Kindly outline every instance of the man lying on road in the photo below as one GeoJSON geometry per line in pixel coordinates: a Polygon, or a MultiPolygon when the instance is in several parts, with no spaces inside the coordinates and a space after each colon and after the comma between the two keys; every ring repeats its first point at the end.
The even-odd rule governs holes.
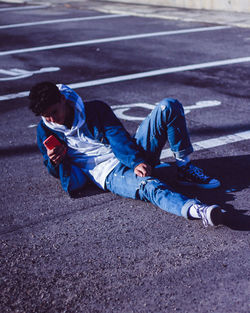
{"type": "Polygon", "coordinates": [[[92,101],[84,103],[79,95],[67,86],[63,85],[56,85],[50,82],[42,82],[32,87],[29,96],[30,104],[29,108],[37,115],[42,117],[37,129],[37,137],[38,145],[50,174],[60,179],[63,189],[70,194],[84,187],[89,179],[102,189],[107,190],[124,197],[148,201],[168,212],[191,219],[202,219],[204,226],[220,224],[221,208],[217,205],[206,205],[195,199],[191,199],[179,193],[173,191],[164,181],[157,178],[156,170],[165,166],[159,162],[161,151],[167,140],[176,159],[177,171],[177,182],[181,185],[209,189],[220,187],[219,181],[204,174],[203,170],[193,165],[190,161],[189,155],[193,152],[188,133],[183,108],[180,102],[171,98],[162,100],[141,124],[133,139],[128,133],[107,104],[101,101],[92,101]],[[55,136],[62,144],[54,147],[45,146],[44,141],[51,135],[55,136]]]}

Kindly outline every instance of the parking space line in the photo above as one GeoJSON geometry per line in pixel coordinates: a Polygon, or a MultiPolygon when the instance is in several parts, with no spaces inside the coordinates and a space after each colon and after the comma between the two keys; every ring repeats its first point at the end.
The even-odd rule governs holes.
{"type": "Polygon", "coordinates": [[[75,22],[93,20],[102,19],[106,19],[122,17],[127,17],[130,15],[115,14],[111,14],[113,15],[101,15],[97,16],[81,17],[75,18],[61,19],[49,20],[36,22],[22,23],[16,24],[4,25],[0,26],[0,29],[4,29],[15,28],[32,26],[43,25],[59,23],[75,22]]]}
{"type": "MultiPolygon", "coordinates": [[[[241,63],[250,62],[250,56],[248,57],[222,60],[210,62],[181,66],[150,71],[144,72],[113,77],[95,80],[84,82],[78,83],[74,83],[69,86],[74,89],[81,88],[100,85],[119,82],[137,79],[150,77],[179,72],[194,70],[198,70],[200,69],[213,67],[229,65],[241,63]]],[[[0,99],[1,101],[1,96],[0,99]]]]}
{"type": "MultiPolygon", "coordinates": [[[[249,140],[250,138],[250,130],[246,131],[228,135],[209,139],[200,141],[192,144],[195,151],[199,151],[202,150],[215,148],[221,146],[228,144],[235,143],[240,141],[249,140]]],[[[170,149],[164,149],[161,154],[160,158],[162,159],[173,156],[173,155],[170,149]]]]}
{"type": "Polygon", "coordinates": [[[205,27],[188,29],[169,31],[156,32],[152,33],[148,33],[133,35],[129,35],[123,36],[113,37],[98,39],[88,40],[75,42],[59,44],[43,46],[30,48],[21,49],[5,51],[0,51],[0,56],[11,55],[25,53],[35,52],[40,51],[57,49],[62,48],[73,47],[92,44],[112,42],[126,40],[139,39],[159,36],[163,36],[183,34],[200,32],[209,31],[221,30],[226,29],[231,27],[229,26],[216,26],[214,27],[205,27]]]}
{"type": "MultiPolygon", "coordinates": [[[[222,60],[210,62],[195,64],[183,66],[168,68],[138,73],[119,76],[89,81],[76,83],[68,84],[70,88],[76,89],[95,86],[100,85],[125,81],[162,75],[167,74],[187,71],[222,66],[250,62],[250,56],[248,57],[236,58],[232,59],[222,60]]],[[[28,91],[23,91],[25,92],[16,93],[0,96],[0,101],[4,101],[13,99],[18,98],[25,97],[28,95],[28,91]]]]}
{"type": "Polygon", "coordinates": [[[28,91],[23,91],[25,92],[21,92],[13,94],[6,95],[0,96],[0,101],[4,101],[13,99],[27,97],[29,93],[28,91]]]}
{"type": "Polygon", "coordinates": [[[48,2],[47,4],[32,6],[26,6],[14,7],[2,8],[1,7],[0,12],[9,11],[24,10],[30,10],[37,9],[46,8],[50,7],[50,5],[48,2]]]}

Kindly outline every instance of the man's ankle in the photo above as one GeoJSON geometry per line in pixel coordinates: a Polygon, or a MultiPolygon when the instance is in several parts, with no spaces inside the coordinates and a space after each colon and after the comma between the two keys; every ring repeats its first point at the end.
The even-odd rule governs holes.
{"type": "Polygon", "coordinates": [[[187,165],[190,161],[190,160],[189,156],[184,156],[186,157],[179,157],[177,158],[176,156],[176,165],[179,167],[187,165]]]}

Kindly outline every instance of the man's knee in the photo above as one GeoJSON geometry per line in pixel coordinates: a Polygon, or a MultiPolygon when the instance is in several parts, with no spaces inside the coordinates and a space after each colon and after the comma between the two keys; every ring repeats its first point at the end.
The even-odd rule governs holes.
{"type": "Polygon", "coordinates": [[[168,112],[169,116],[177,116],[179,115],[184,116],[184,110],[182,105],[177,99],[171,98],[164,98],[163,100],[158,103],[158,108],[163,112],[168,112]]]}

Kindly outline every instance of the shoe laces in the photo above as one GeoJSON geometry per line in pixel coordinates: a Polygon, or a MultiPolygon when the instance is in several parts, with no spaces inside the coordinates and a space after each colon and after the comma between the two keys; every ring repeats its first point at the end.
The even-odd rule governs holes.
{"type": "Polygon", "coordinates": [[[207,216],[207,210],[208,206],[199,204],[194,204],[194,208],[195,208],[200,219],[202,220],[204,227],[208,227],[209,223],[207,216]]]}
{"type": "Polygon", "coordinates": [[[205,180],[209,178],[209,176],[205,175],[202,169],[199,168],[191,164],[186,168],[186,170],[190,175],[198,177],[200,179],[201,179],[205,180]]]}

